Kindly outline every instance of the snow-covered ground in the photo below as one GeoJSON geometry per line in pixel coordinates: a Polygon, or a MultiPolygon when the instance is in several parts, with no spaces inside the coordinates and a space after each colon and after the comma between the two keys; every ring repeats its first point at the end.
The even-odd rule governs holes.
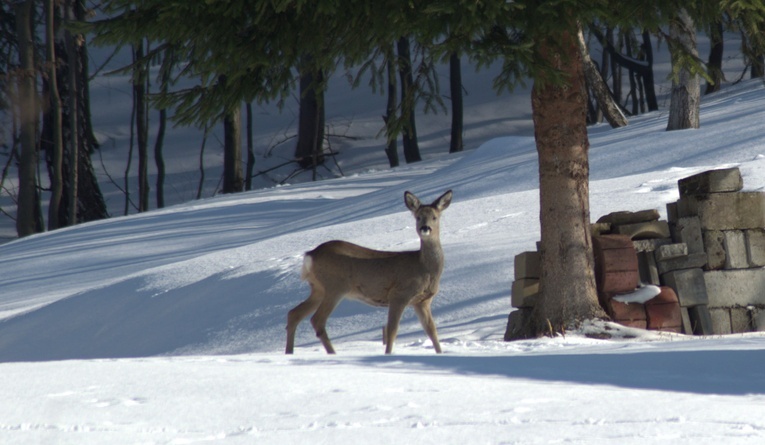
{"type": "MultiPolygon", "coordinates": [[[[144,214],[77,226],[0,246],[0,362],[4,384],[0,390],[0,443],[111,443],[473,443],[762,443],[765,435],[765,335],[758,333],[714,338],[621,331],[615,340],[590,340],[582,330],[560,338],[503,343],[514,255],[533,248],[539,234],[535,150],[530,137],[497,138],[464,155],[437,157],[423,164],[194,202],[144,214]],[[295,356],[283,356],[285,313],[307,295],[307,286],[298,280],[302,252],[330,238],[342,238],[380,249],[416,249],[417,237],[401,195],[409,189],[429,201],[448,188],[454,189],[454,202],[442,218],[442,239],[448,264],[433,309],[446,353],[437,357],[411,311],[405,314],[394,356],[384,356],[380,337],[386,311],[347,301],[331,316],[328,329],[339,355],[326,356],[306,323],[300,326],[295,356]]],[[[613,211],[656,208],[665,215],[665,204],[677,198],[676,180],[708,168],[738,165],[748,190],[765,189],[765,86],[751,81],[704,99],[701,130],[666,133],[662,111],[633,119],[630,126],[615,131],[603,126],[591,129],[592,217],[613,211]]]]}
{"type": "MultiPolygon", "coordinates": [[[[614,328],[614,340],[589,339],[586,328],[559,338],[503,343],[515,254],[533,249],[539,236],[536,155],[526,116],[515,136],[494,138],[460,155],[447,155],[437,136],[432,136],[426,162],[394,169],[350,167],[366,164],[347,155],[347,177],[196,201],[138,215],[86,224],[0,245],[0,444],[191,444],[414,443],[759,444],[765,439],[765,333],[701,338],[614,328]],[[411,310],[405,313],[394,356],[384,356],[381,335],[387,312],[348,301],[339,306],[327,327],[339,355],[326,356],[306,320],[299,328],[295,356],[283,356],[286,312],[307,296],[307,286],[298,279],[303,252],[326,240],[340,238],[379,249],[414,249],[419,245],[412,218],[403,205],[403,191],[411,190],[427,202],[451,187],[455,199],[440,223],[447,265],[433,309],[445,354],[436,355],[411,310]]],[[[665,204],[677,198],[677,180],[706,169],[736,165],[742,170],[746,190],[765,190],[765,86],[756,81],[733,86],[703,100],[702,129],[667,133],[665,111],[632,118],[629,126],[615,131],[603,125],[591,128],[591,202],[593,219],[612,211],[656,208],[665,216],[665,204]]],[[[502,99],[475,104],[473,142],[502,132],[500,116],[494,128],[481,130],[480,122],[491,122],[492,110],[503,110],[502,99]]],[[[199,140],[189,136],[191,167],[178,170],[177,201],[195,188],[194,163],[199,140]]],[[[127,139],[117,120],[100,130],[117,142],[127,139]]],[[[106,144],[104,166],[116,165],[116,156],[106,144]]],[[[98,117],[106,122],[111,109],[106,105],[98,117]]],[[[366,154],[382,145],[369,139],[366,154]]],[[[104,101],[109,89],[94,95],[104,101]]]]}

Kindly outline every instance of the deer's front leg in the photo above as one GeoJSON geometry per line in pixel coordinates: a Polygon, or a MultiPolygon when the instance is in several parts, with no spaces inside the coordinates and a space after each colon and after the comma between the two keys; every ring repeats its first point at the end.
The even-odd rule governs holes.
{"type": "Polygon", "coordinates": [[[401,318],[406,307],[406,303],[400,302],[393,299],[389,304],[389,308],[387,325],[385,331],[384,330],[386,344],[385,354],[391,354],[392,352],[401,318]]]}

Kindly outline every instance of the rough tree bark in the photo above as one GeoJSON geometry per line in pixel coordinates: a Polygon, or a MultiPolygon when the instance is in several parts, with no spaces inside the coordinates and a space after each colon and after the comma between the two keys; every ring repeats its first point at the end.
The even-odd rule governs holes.
{"type": "Polygon", "coordinates": [[[576,36],[564,31],[536,43],[535,58],[560,70],[566,80],[567,85],[554,85],[544,76],[536,79],[532,93],[532,111],[539,162],[540,188],[541,260],[540,297],[536,302],[526,329],[519,337],[554,335],[586,320],[607,317],[598,302],[595,282],[592,243],[590,233],[588,141],[586,125],[586,94],[583,69],[576,36]]]}
{"type": "Polygon", "coordinates": [[[685,9],[681,9],[675,18],[670,23],[670,36],[672,41],[670,47],[673,69],[671,99],[667,130],[673,130],[699,128],[700,98],[700,83],[698,74],[692,74],[685,61],[689,56],[699,58],[696,43],[696,32],[691,18],[685,9]]]}

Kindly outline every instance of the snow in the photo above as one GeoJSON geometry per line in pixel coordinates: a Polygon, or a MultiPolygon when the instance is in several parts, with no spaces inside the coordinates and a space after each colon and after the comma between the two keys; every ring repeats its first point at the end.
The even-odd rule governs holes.
{"type": "MultiPolygon", "coordinates": [[[[649,332],[601,323],[559,337],[507,343],[502,340],[509,311],[514,255],[533,248],[539,238],[537,168],[533,139],[525,132],[495,138],[497,128],[472,135],[476,140],[493,133],[479,148],[451,156],[431,150],[423,163],[390,170],[381,165],[358,168],[363,162],[346,155],[347,177],[181,203],[158,211],[89,223],[0,245],[0,401],[0,444],[20,444],[366,443],[511,444],[573,443],[624,444],[760,444],[765,438],[765,333],[705,337],[649,332]],[[340,238],[382,250],[416,249],[419,241],[402,197],[406,189],[428,201],[453,188],[455,198],[440,222],[447,267],[432,308],[445,354],[436,355],[411,310],[405,313],[393,356],[384,356],[381,337],[386,311],[347,301],[329,319],[328,332],[339,355],[327,356],[306,322],[299,325],[295,356],[284,356],[286,312],[308,296],[307,286],[299,279],[302,253],[329,239],[340,238]],[[589,335],[609,329],[614,338],[605,340],[589,335]]],[[[750,80],[703,99],[700,130],[665,132],[665,111],[633,117],[628,127],[614,130],[602,125],[591,128],[591,202],[593,219],[614,211],[656,209],[666,218],[666,203],[677,199],[677,180],[711,168],[739,166],[747,190],[765,190],[765,85],[750,80]]],[[[474,105],[488,115],[506,98],[474,105]]],[[[194,178],[194,170],[179,167],[178,177],[194,178]]],[[[119,133],[117,118],[104,132],[119,133]]],[[[200,142],[187,135],[195,151],[200,142]]]]}

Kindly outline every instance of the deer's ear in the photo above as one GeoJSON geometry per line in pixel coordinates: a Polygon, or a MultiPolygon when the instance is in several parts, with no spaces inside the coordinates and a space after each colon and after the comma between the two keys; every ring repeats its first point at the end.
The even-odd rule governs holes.
{"type": "Polygon", "coordinates": [[[406,207],[413,212],[417,211],[421,205],[420,200],[413,194],[408,191],[406,191],[404,195],[405,203],[406,207]]]}
{"type": "Polygon", "coordinates": [[[450,205],[452,198],[453,194],[451,190],[449,190],[442,195],[433,202],[432,206],[436,208],[440,211],[445,210],[450,205]]]}

